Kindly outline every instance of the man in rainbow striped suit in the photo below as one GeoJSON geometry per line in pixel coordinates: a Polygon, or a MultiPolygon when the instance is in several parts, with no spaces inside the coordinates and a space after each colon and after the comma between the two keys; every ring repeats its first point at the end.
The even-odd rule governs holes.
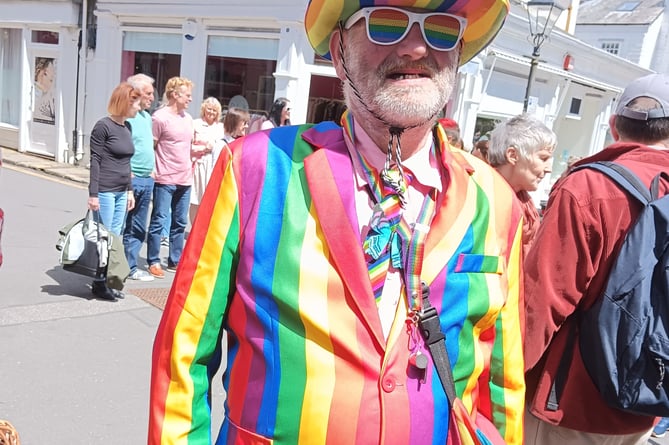
{"type": "Polygon", "coordinates": [[[316,53],[331,59],[343,86],[348,108],[339,125],[332,122],[270,129],[235,141],[216,166],[183,255],[154,344],[149,433],[149,444],[211,444],[213,426],[218,444],[481,444],[496,443],[521,444],[524,403],[521,310],[521,211],[507,182],[487,165],[466,153],[449,150],[444,129],[435,123],[453,91],[457,69],[487,45],[501,27],[508,11],[508,0],[414,1],[350,0],[310,0],[304,26],[316,53]],[[415,319],[423,308],[422,291],[429,291],[429,302],[436,309],[453,377],[457,403],[450,404],[415,319]],[[221,427],[211,425],[211,380],[227,351],[227,365],[224,377],[226,417],[221,427]],[[462,427],[475,424],[483,430],[488,425],[487,439],[462,427]]]}

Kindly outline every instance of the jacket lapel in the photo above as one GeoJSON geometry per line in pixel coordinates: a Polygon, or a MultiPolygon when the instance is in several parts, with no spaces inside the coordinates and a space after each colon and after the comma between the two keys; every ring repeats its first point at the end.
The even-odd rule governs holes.
{"type": "Polygon", "coordinates": [[[421,276],[428,283],[432,283],[436,277],[455,254],[466,235],[474,218],[476,209],[475,200],[476,190],[472,186],[471,175],[473,168],[460,153],[452,153],[445,141],[442,131],[438,126],[437,134],[440,150],[442,167],[444,172],[442,187],[443,192],[437,203],[436,213],[431,225],[425,248],[423,268],[421,276]],[[466,204],[471,201],[471,205],[466,204]]]}
{"type": "Polygon", "coordinates": [[[379,347],[385,348],[385,342],[365,260],[362,252],[355,203],[352,165],[341,128],[335,127],[327,131],[321,131],[316,127],[302,134],[305,140],[315,146],[317,150],[306,158],[304,164],[307,181],[319,223],[323,230],[325,241],[331,253],[333,262],[352,297],[350,302],[358,311],[363,321],[368,327],[379,347]]]}

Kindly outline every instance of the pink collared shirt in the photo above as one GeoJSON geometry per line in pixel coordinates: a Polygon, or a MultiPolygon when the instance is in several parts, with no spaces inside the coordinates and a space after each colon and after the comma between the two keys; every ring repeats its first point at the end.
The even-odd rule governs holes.
{"type": "MultiPolygon", "coordinates": [[[[365,239],[369,229],[368,224],[371,218],[375,201],[371,194],[366,175],[356,153],[360,154],[375,170],[380,172],[384,167],[386,156],[371,139],[358,123],[354,121],[354,142],[349,138],[347,132],[345,139],[353,164],[356,185],[355,196],[356,210],[361,238],[361,244],[365,239]]],[[[442,185],[438,163],[431,151],[434,141],[431,137],[426,139],[425,144],[409,158],[403,161],[405,169],[410,170],[413,175],[414,179],[408,186],[408,201],[403,216],[407,223],[414,224],[426,197],[433,188],[441,193],[442,185]]],[[[400,271],[390,266],[385,281],[378,309],[384,334],[387,339],[397,309],[403,283],[400,271]]]]}

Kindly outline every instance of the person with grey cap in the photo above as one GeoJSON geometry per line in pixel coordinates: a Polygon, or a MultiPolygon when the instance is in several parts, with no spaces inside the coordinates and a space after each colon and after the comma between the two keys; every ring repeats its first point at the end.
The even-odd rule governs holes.
{"type": "MultiPolygon", "coordinates": [[[[587,168],[574,171],[558,181],[551,194],[539,230],[525,262],[525,299],[526,319],[525,358],[528,410],[525,420],[526,444],[548,445],[557,444],[646,444],[656,418],[622,411],[607,405],[585,369],[578,345],[578,320],[581,310],[589,308],[601,298],[611,268],[627,232],[641,211],[641,206],[602,172],[587,168]],[[567,353],[573,354],[570,359],[560,370],[561,358],[567,353]],[[562,388],[556,398],[551,397],[551,388],[562,388]],[[554,386],[559,368],[562,382],[554,386]],[[548,400],[560,402],[557,406],[548,400]]],[[[600,152],[577,162],[573,167],[597,161],[612,161],[631,170],[648,186],[657,173],[669,171],[669,75],[653,74],[635,80],[624,90],[609,121],[610,129],[615,142],[600,152]]],[[[660,196],[669,193],[669,184],[661,180],[660,196]]]]}

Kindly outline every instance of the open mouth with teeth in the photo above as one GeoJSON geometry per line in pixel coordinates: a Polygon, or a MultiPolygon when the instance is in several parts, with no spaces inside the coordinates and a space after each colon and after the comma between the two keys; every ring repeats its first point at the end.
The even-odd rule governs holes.
{"type": "Polygon", "coordinates": [[[418,74],[396,73],[392,73],[387,76],[387,77],[393,80],[407,80],[414,79],[427,78],[430,77],[424,74],[418,74]]]}

